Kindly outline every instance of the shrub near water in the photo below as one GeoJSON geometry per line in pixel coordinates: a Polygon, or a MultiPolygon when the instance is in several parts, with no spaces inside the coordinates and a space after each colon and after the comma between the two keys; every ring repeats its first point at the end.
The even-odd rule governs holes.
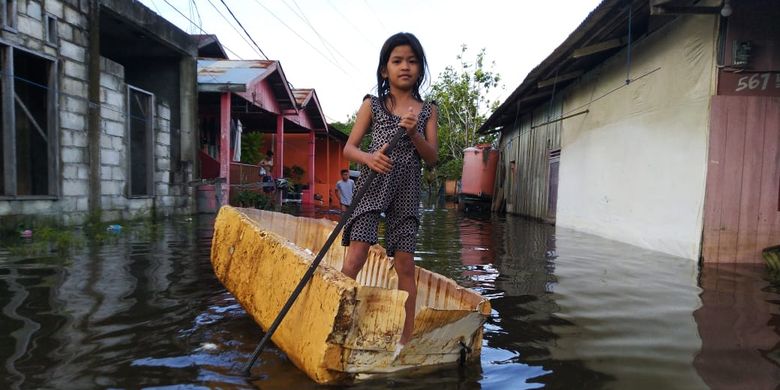
{"type": "Polygon", "coordinates": [[[253,207],[259,209],[270,209],[270,199],[267,195],[260,193],[247,190],[243,190],[238,193],[235,198],[235,202],[242,207],[253,207]]]}

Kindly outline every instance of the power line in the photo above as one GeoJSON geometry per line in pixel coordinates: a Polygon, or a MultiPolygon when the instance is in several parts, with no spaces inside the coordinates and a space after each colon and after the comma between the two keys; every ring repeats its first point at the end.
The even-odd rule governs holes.
{"type": "Polygon", "coordinates": [[[351,20],[341,13],[331,2],[331,0],[326,0],[327,4],[343,19],[357,32],[359,36],[363,37],[363,39],[367,42],[369,46],[373,47],[374,43],[370,41],[367,37],[367,35],[362,32],[358,27],[353,24],[351,20]]]}
{"type": "Polygon", "coordinates": [[[382,28],[383,29],[387,31],[388,30],[384,24],[382,22],[381,17],[380,19],[374,10],[369,4],[368,1],[364,0],[363,2],[372,14],[377,20],[379,24],[382,28]]]}
{"type": "Polygon", "coordinates": [[[292,32],[318,53],[325,59],[342,71],[345,75],[349,76],[349,73],[344,70],[341,66],[329,58],[312,44],[298,33],[295,29],[292,28],[288,25],[280,18],[264,5],[257,0],[254,1],[269,13],[289,30],[292,32]]]}
{"type": "MultiPolygon", "coordinates": [[[[209,33],[204,30],[197,24],[185,15],[167,0],[163,0],[164,2],[180,15],[190,22],[193,26],[197,27],[199,30],[205,34],[209,35],[209,33]]],[[[222,45],[224,48],[240,59],[244,59],[234,51],[224,45],[222,45]]]]}
{"type": "Polygon", "coordinates": [[[305,16],[303,12],[300,8],[296,2],[295,5],[298,11],[289,5],[287,1],[283,0],[281,2],[300,19],[309,26],[310,29],[319,37],[320,41],[328,52],[333,60],[337,60],[333,54],[333,53],[328,47],[325,43],[325,41],[321,35],[319,35],[315,28],[311,24],[305,16]]]}
{"type": "Polygon", "coordinates": [[[306,16],[303,10],[298,4],[296,0],[292,0],[299,12],[297,12],[284,1],[283,2],[284,4],[309,26],[309,27],[319,38],[323,45],[330,54],[335,59],[332,52],[329,48],[331,48],[354,69],[359,71],[358,67],[353,64],[349,59],[349,58],[344,55],[333,45],[324,37],[323,37],[306,16]]]}
{"type": "Polygon", "coordinates": [[[154,7],[158,14],[162,14],[161,13],[159,9],[154,0],[151,0],[151,3],[153,7],[154,7]]]}
{"type": "Polygon", "coordinates": [[[203,21],[200,13],[199,10],[196,0],[191,0],[192,6],[194,9],[198,19],[199,22],[202,26],[203,21]]]}
{"type": "Polygon", "coordinates": [[[209,4],[210,4],[223,20],[225,20],[226,24],[232,28],[236,33],[253,51],[259,55],[264,56],[264,55],[257,51],[257,50],[245,36],[235,26],[219,9],[211,0],[207,0],[209,4]]]}
{"type": "Polygon", "coordinates": [[[254,40],[241,23],[224,0],[220,0],[221,2],[230,14],[247,36],[252,42],[255,46],[265,58],[267,60],[268,58],[259,46],[254,40]]]}

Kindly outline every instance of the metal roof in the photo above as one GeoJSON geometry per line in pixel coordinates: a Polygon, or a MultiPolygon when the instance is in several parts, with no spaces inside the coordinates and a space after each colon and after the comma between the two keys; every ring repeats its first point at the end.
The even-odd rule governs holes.
{"type": "Polygon", "coordinates": [[[198,92],[233,92],[237,93],[246,92],[251,84],[266,80],[273,90],[275,98],[282,110],[292,109],[297,110],[294,97],[279,61],[267,60],[231,60],[199,58],[197,67],[198,92]]]}
{"type": "MultiPolygon", "coordinates": [[[[628,10],[631,10],[632,18],[631,39],[636,39],[657,29],[669,21],[673,17],[660,17],[651,25],[649,21],[651,12],[649,3],[672,2],[672,0],[603,0],[569,36],[566,40],[528,74],[524,80],[496,110],[477,131],[481,133],[491,132],[500,127],[510,125],[520,116],[547,102],[567,85],[578,80],[580,76],[597,66],[623,48],[627,43],[628,10]]],[[[691,0],[674,0],[687,3],[691,0]]]]}
{"type": "MultiPolygon", "coordinates": [[[[252,82],[267,77],[275,68],[276,61],[264,60],[231,60],[209,59],[199,59],[197,66],[197,80],[199,85],[206,85],[214,87],[224,86],[228,90],[234,92],[242,92],[246,91],[246,86],[252,82]]],[[[211,90],[214,88],[207,88],[211,90]]]]}
{"type": "Polygon", "coordinates": [[[312,96],[314,89],[293,89],[293,94],[295,98],[296,102],[299,107],[304,107],[312,96]]]}
{"type": "Polygon", "coordinates": [[[293,89],[292,91],[296,101],[298,108],[305,110],[310,116],[314,120],[318,122],[322,125],[322,129],[326,131],[328,127],[323,113],[314,89],[293,89]]]}
{"type": "Polygon", "coordinates": [[[198,43],[198,57],[202,57],[218,59],[228,59],[229,57],[217,36],[212,34],[192,34],[193,39],[198,43]]]}

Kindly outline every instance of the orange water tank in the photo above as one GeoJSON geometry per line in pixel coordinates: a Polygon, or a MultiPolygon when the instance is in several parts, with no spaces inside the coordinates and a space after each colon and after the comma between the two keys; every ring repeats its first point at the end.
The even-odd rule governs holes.
{"type": "Polygon", "coordinates": [[[461,183],[462,181],[461,195],[488,199],[492,198],[498,159],[498,150],[493,148],[488,143],[464,149],[464,156],[461,183]]]}

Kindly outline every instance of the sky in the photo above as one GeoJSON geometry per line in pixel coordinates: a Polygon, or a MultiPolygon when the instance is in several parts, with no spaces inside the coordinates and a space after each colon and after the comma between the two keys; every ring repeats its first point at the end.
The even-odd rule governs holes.
{"type": "Polygon", "coordinates": [[[488,95],[488,99],[502,101],[521,83],[528,73],[562,43],[598,4],[601,0],[471,0],[159,0],[140,0],[143,4],[184,31],[193,34],[216,34],[231,59],[270,59],[279,61],[288,80],[294,88],[314,88],[328,122],[344,122],[357,110],[365,94],[375,92],[379,51],[385,39],[398,32],[411,32],[420,40],[428,60],[430,81],[434,82],[447,66],[460,66],[459,56],[462,44],[469,48],[464,58],[472,63],[480,49],[485,49],[485,66],[502,77],[501,85],[488,95]],[[253,44],[231,16],[226,4],[257,45],[253,44]]]}

